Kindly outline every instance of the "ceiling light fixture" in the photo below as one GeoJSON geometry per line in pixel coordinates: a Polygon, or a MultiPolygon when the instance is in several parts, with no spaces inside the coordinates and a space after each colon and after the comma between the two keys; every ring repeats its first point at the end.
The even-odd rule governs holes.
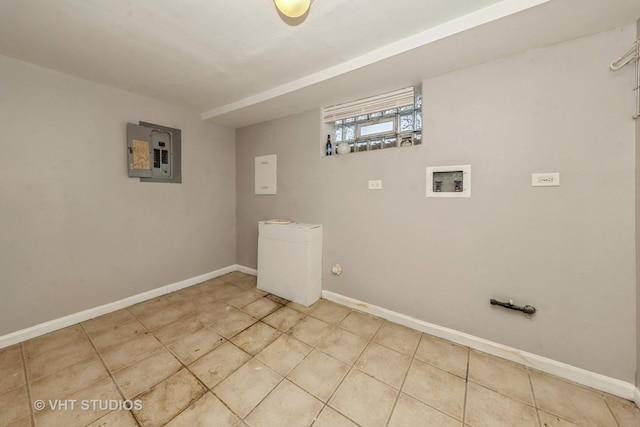
{"type": "Polygon", "coordinates": [[[291,18],[297,18],[305,14],[309,10],[312,0],[273,0],[278,10],[284,15],[291,18]]]}

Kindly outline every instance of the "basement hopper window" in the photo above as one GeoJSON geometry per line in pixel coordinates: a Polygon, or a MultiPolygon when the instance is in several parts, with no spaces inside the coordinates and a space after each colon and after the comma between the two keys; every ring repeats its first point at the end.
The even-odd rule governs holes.
{"type": "Polygon", "coordinates": [[[388,93],[323,109],[323,119],[325,123],[334,125],[334,136],[332,140],[334,147],[334,152],[338,144],[345,142],[349,144],[350,153],[369,151],[381,149],[419,145],[422,141],[422,95],[411,87],[388,93]]]}

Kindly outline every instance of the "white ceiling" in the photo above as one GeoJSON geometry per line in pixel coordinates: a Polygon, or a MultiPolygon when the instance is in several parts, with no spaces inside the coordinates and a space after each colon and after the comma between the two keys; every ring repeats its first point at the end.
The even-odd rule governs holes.
{"type": "MultiPolygon", "coordinates": [[[[308,14],[300,20],[284,20],[269,0],[0,0],[0,54],[15,58],[86,79],[193,109],[207,120],[235,128],[325,105],[330,105],[418,83],[424,78],[534,48],[630,24],[640,17],[640,0],[315,0],[308,14]]],[[[621,46],[621,52],[612,52],[612,60],[631,47],[621,46]]]]}

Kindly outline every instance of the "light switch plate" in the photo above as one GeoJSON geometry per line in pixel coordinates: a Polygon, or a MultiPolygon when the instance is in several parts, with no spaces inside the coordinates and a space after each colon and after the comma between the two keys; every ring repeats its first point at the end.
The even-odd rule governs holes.
{"type": "Polygon", "coordinates": [[[532,186],[560,186],[560,173],[532,173],[532,186]]]}

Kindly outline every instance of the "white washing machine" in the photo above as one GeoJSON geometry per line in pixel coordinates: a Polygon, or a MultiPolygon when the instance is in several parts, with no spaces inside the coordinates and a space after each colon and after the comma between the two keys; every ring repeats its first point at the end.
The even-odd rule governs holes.
{"type": "Polygon", "coordinates": [[[322,225],[316,224],[290,223],[283,221],[259,221],[258,253],[258,265],[257,288],[305,306],[310,306],[321,297],[322,286],[321,279],[322,257],[322,225]]]}

